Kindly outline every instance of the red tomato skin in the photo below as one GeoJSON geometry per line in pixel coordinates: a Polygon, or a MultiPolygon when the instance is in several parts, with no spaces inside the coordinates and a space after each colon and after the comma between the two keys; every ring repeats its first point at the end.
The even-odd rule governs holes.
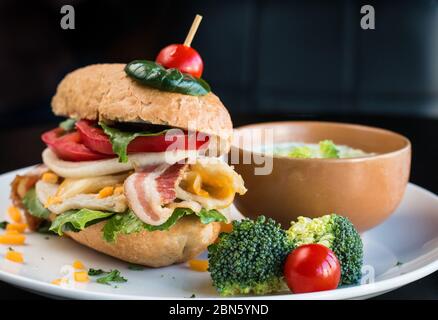
{"type": "MultiPolygon", "coordinates": [[[[110,155],[115,155],[112,149],[112,145],[108,137],[101,128],[95,127],[93,122],[84,120],[76,122],[76,127],[81,136],[81,139],[85,146],[99,153],[110,155]]],[[[135,138],[128,146],[127,150],[128,154],[143,152],[164,152],[182,135],[178,135],[168,141],[167,142],[164,133],[163,135],[140,137],[135,138]]],[[[208,136],[204,141],[196,139],[194,146],[197,150],[198,149],[208,142],[208,136]]],[[[187,134],[184,135],[184,150],[193,147],[187,143],[189,138],[187,134]]]]}
{"type": "Polygon", "coordinates": [[[105,159],[110,157],[110,156],[96,152],[83,145],[81,141],[81,135],[77,132],[73,132],[65,134],[63,129],[59,128],[56,128],[42,134],[41,138],[54,153],[61,159],[67,161],[89,161],[105,159]]]}
{"type": "Polygon", "coordinates": [[[306,293],[336,289],[339,284],[341,274],[341,270],[339,262],[335,254],[328,248],[319,244],[303,245],[297,248],[290,253],[287,258],[284,267],[284,276],[290,290],[294,293],[306,293]]]}
{"type": "Polygon", "coordinates": [[[186,46],[182,44],[171,44],[160,51],[156,59],[156,62],[167,68],[175,68],[181,71],[181,72],[190,74],[197,78],[201,78],[203,71],[203,61],[201,57],[197,51],[191,47],[186,46]]]}
{"type": "Polygon", "coordinates": [[[85,120],[81,120],[76,123],[76,127],[81,137],[83,143],[89,148],[97,152],[104,154],[110,155],[114,155],[113,148],[112,150],[112,145],[108,137],[101,128],[94,127],[93,122],[85,120]]]}

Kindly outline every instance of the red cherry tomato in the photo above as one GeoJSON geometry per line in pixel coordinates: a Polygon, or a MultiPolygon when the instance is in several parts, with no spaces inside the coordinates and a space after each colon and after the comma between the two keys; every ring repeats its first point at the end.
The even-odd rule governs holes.
{"type": "MultiPolygon", "coordinates": [[[[76,127],[81,136],[81,139],[84,145],[93,150],[102,154],[113,155],[112,145],[108,137],[101,128],[95,127],[91,121],[82,120],[76,123],[76,127]]],[[[178,139],[182,136],[177,134],[170,139],[166,139],[165,133],[164,135],[138,137],[133,140],[128,146],[127,150],[128,154],[142,152],[164,152],[178,139]]],[[[199,149],[208,143],[208,137],[204,140],[198,135],[199,139],[195,139],[194,148],[199,149]]],[[[192,145],[189,144],[189,136],[185,133],[183,137],[184,139],[184,149],[193,149],[192,145]]]]}
{"type": "Polygon", "coordinates": [[[68,133],[64,134],[64,130],[60,128],[56,128],[42,134],[41,138],[48,146],[59,158],[68,161],[84,161],[99,160],[104,159],[109,157],[108,155],[102,154],[94,151],[82,144],[80,134],[77,132],[68,133]]]}
{"type": "Polygon", "coordinates": [[[167,68],[175,68],[181,71],[181,72],[190,74],[195,77],[200,78],[202,74],[203,70],[203,62],[200,55],[196,50],[191,47],[186,46],[182,44],[172,44],[162,49],[159,53],[156,59],[156,62],[167,68]]]}
{"type": "Polygon", "coordinates": [[[328,248],[319,244],[310,244],[300,246],[288,255],[284,268],[284,276],[290,290],[295,293],[304,293],[328,290],[336,289],[339,283],[341,274],[341,270],[339,262],[334,253],[328,248]]]}

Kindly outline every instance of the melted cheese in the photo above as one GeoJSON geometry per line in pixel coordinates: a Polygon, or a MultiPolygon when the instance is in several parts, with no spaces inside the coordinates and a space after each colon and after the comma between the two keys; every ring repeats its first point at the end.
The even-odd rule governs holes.
{"type": "Polygon", "coordinates": [[[191,164],[189,168],[185,173],[182,180],[176,190],[178,198],[187,201],[194,201],[200,204],[207,209],[219,209],[228,207],[232,202],[236,193],[243,194],[246,192],[241,176],[236,173],[230,166],[220,159],[216,158],[199,158],[195,164],[191,164]]]}

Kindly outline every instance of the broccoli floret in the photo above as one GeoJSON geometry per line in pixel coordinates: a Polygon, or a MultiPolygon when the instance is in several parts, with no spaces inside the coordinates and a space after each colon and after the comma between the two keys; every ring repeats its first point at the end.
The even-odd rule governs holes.
{"type": "Polygon", "coordinates": [[[363,244],[360,236],[352,224],[347,218],[335,214],[332,214],[312,219],[304,217],[299,217],[297,222],[292,222],[290,229],[287,232],[289,239],[293,242],[295,247],[305,244],[314,243],[325,245],[333,251],[339,260],[341,267],[341,279],[340,284],[353,284],[358,282],[361,277],[361,270],[363,263],[363,244]]]}
{"type": "Polygon", "coordinates": [[[221,233],[217,242],[208,248],[209,268],[213,284],[221,295],[226,296],[244,294],[264,294],[281,290],[286,287],[283,280],[283,266],[285,258],[292,249],[292,242],[288,240],[286,233],[274,220],[260,216],[255,221],[248,219],[233,222],[233,231],[229,233],[221,233]]]}

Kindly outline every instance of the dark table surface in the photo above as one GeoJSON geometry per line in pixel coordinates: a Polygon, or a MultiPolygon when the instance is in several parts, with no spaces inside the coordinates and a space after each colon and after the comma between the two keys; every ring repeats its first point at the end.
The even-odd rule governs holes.
{"type": "MultiPolygon", "coordinates": [[[[317,120],[351,122],[381,127],[398,132],[406,136],[411,140],[413,148],[413,157],[410,181],[438,194],[438,171],[437,167],[438,161],[438,119],[407,117],[362,115],[340,116],[287,115],[278,116],[266,115],[264,116],[234,116],[234,124],[238,126],[250,123],[280,120],[317,120]]],[[[0,173],[35,164],[40,162],[40,154],[44,147],[39,137],[43,131],[53,127],[57,123],[48,123],[43,125],[32,126],[0,130],[0,145],[3,150],[0,154],[0,173]]],[[[377,297],[377,299],[438,299],[438,271],[431,275],[413,283],[391,292],[377,297]]],[[[0,281],[0,299],[47,299],[40,296],[14,287],[0,281]]]]}

